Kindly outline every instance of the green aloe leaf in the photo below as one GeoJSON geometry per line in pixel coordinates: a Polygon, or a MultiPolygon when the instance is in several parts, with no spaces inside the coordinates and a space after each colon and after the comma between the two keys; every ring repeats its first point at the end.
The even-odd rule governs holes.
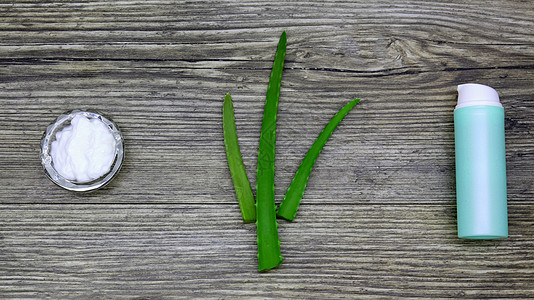
{"type": "Polygon", "coordinates": [[[330,121],[325,127],[307,153],[301,163],[281,203],[276,215],[290,221],[294,220],[295,217],[306,187],[312,169],[318,157],[324,146],[338,125],[344,118],[361,99],[355,99],[344,106],[330,121]]]}
{"type": "Polygon", "coordinates": [[[223,108],[223,129],[225,146],[227,159],[236,194],[244,222],[249,223],[256,221],[256,210],[254,196],[245,169],[242,158],[238,141],[234,114],[234,110],[231,95],[227,94],[224,99],[223,108]]]}
{"type": "Polygon", "coordinates": [[[257,195],[257,223],[258,265],[260,271],[271,269],[279,265],[282,261],[277,228],[276,216],[274,176],[275,166],[275,159],[276,123],[283,67],[284,63],[287,43],[286,32],[284,31],[281,36],[278,45],[268,85],[261,131],[259,145],[257,168],[257,185],[256,189],[257,195]]]}

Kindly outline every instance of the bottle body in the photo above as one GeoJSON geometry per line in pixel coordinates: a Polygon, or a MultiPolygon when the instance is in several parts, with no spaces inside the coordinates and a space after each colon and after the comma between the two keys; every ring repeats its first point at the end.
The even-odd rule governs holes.
{"type": "Polygon", "coordinates": [[[508,236],[506,167],[504,122],[504,109],[498,106],[490,105],[473,105],[455,109],[454,114],[457,203],[458,237],[470,239],[485,239],[504,238],[508,236]]]}

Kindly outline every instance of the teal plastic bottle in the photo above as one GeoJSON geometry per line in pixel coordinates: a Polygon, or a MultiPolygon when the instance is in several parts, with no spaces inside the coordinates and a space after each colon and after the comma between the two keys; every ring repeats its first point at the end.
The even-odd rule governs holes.
{"type": "Polygon", "coordinates": [[[458,86],[458,103],[454,111],[457,208],[458,237],[468,239],[489,239],[504,238],[508,236],[507,199],[504,114],[504,109],[500,102],[498,94],[493,88],[484,85],[471,83],[458,86]]]}

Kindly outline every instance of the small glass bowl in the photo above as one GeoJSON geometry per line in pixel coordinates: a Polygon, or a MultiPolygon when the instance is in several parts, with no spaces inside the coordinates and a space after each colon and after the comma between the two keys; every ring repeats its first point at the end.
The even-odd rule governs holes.
{"type": "Polygon", "coordinates": [[[41,141],[41,161],[45,172],[48,178],[57,185],[68,190],[78,192],[89,192],[106,186],[118,174],[124,160],[124,139],[119,129],[113,121],[98,112],[90,110],[74,110],[59,116],[54,123],[48,126],[41,141]],[[56,133],[60,131],[71,124],[71,120],[77,115],[82,115],[90,119],[99,119],[109,128],[115,140],[115,158],[111,166],[110,171],[99,178],[88,182],[78,182],[75,180],[69,180],[62,176],[55,170],[50,152],[52,142],[56,140],[56,133]]]}

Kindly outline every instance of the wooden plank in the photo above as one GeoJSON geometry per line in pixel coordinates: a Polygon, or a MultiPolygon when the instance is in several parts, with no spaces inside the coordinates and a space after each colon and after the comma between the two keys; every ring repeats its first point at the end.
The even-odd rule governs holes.
{"type": "Polygon", "coordinates": [[[301,298],[310,296],[333,299],[358,296],[387,297],[403,296],[410,297],[530,297],[534,291],[532,276],[534,260],[532,254],[533,208],[530,204],[510,211],[510,239],[490,241],[464,241],[455,237],[455,207],[451,205],[316,205],[305,207],[293,223],[280,221],[280,236],[285,262],[280,268],[267,273],[258,273],[256,269],[255,229],[253,224],[242,224],[237,206],[218,205],[2,205],[0,210],[1,230],[0,277],[2,298],[50,297],[59,298],[78,296],[86,298],[103,297],[161,297],[175,295],[186,297],[268,297],[301,298]]]}
{"type": "MultiPolygon", "coordinates": [[[[59,78],[61,72],[76,72],[71,62],[61,61],[51,67],[37,64],[26,71],[19,67],[11,70],[4,84],[3,107],[0,117],[2,127],[0,151],[0,183],[8,190],[0,196],[1,203],[71,201],[72,195],[61,191],[47,181],[38,164],[39,140],[47,125],[64,110],[82,107],[92,107],[108,113],[121,127],[126,138],[126,163],[120,175],[108,190],[95,196],[76,197],[75,201],[144,202],[233,201],[228,197],[221,197],[221,188],[228,196],[232,191],[224,154],[221,119],[222,95],[235,89],[234,95],[238,129],[245,162],[253,184],[259,130],[265,87],[262,83],[244,94],[227,82],[215,87],[202,76],[202,71],[192,79],[176,85],[172,69],[157,69],[160,79],[152,79],[143,62],[122,63],[103,67],[109,63],[96,62],[94,69],[106,68],[91,78],[59,78]],[[40,73],[37,81],[27,80],[22,74],[40,73]],[[194,91],[195,82],[203,82],[200,87],[194,91]]],[[[452,110],[455,102],[455,83],[462,83],[454,77],[471,71],[442,72],[443,87],[416,87],[406,91],[406,81],[411,75],[400,75],[394,77],[356,79],[339,72],[333,72],[328,76],[319,71],[309,73],[306,80],[289,70],[283,79],[290,84],[282,90],[278,128],[277,195],[281,198],[302,157],[329,118],[349,99],[359,96],[364,99],[342,123],[324,150],[312,175],[306,201],[320,202],[330,197],[340,202],[388,202],[394,199],[406,202],[425,203],[439,201],[444,204],[454,198],[454,164],[452,110]],[[337,86],[322,93],[315,93],[317,82],[337,86]],[[372,82],[389,88],[374,90],[372,82]]],[[[534,92],[531,70],[518,69],[507,79],[512,86],[499,88],[507,114],[507,148],[511,201],[532,201],[531,171],[533,166],[532,118],[533,105],[528,100],[534,92]]],[[[250,71],[259,79],[266,71],[250,71]]],[[[490,76],[487,80],[496,84],[501,81],[490,76]]],[[[415,75],[423,79],[428,75],[415,75]]]]}

